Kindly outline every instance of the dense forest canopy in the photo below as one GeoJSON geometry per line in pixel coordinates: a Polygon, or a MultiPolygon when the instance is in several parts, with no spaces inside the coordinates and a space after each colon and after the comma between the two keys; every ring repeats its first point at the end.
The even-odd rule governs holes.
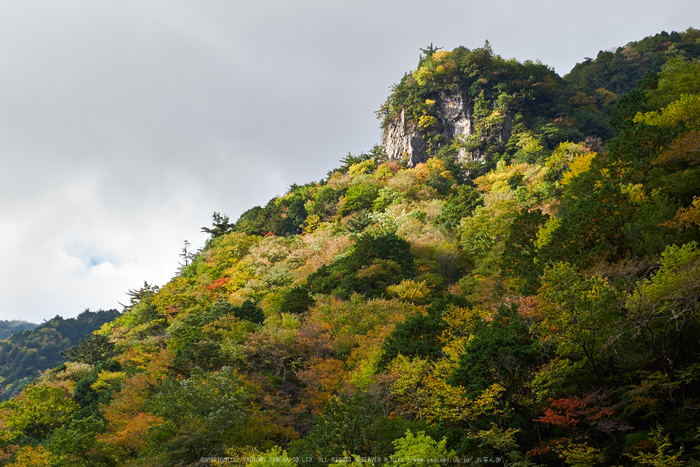
{"type": "Polygon", "coordinates": [[[2,320],[0,323],[0,340],[4,340],[17,332],[20,332],[27,329],[33,329],[38,326],[37,324],[24,321],[20,320],[2,320]]]}
{"type": "Polygon", "coordinates": [[[93,312],[86,310],[75,318],[66,319],[57,316],[39,325],[19,321],[22,328],[0,343],[0,400],[7,400],[19,393],[27,384],[39,376],[41,372],[55,367],[63,363],[64,359],[62,352],[78,344],[81,339],[89,335],[103,325],[119,316],[119,312],[115,310],[93,312]]]}
{"type": "Polygon", "coordinates": [[[115,465],[147,466],[248,464],[253,465],[326,465],[341,457],[354,464],[412,464],[415,460],[513,466],[688,466],[700,464],[700,113],[700,32],[691,29],[680,33],[662,33],[584,61],[562,79],[544,64],[502,59],[489,48],[424,49],[416,69],[402,78],[378,113],[384,128],[401,118],[425,144],[428,160],[408,166],[405,158],[389,157],[382,146],[346,158],[320,182],[291,186],[288,192],[244,213],[237,221],[215,212],[206,245],[193,255],[184,249],[182,266],[171,282],[134,291],[122,314],[64,353],[70,359],[0,406],[3,464],[12,466],[115,465]],[[466,138],[447,134],[439,99],[455,91],[468,98],[470,132],[466,138]]]}

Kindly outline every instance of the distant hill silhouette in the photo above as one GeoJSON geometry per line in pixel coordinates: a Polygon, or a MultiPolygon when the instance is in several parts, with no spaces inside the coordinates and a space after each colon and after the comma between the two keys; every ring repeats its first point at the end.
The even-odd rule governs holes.
{"type": "Polygon", "coordinates": [[[26,330],[30,330],[36,328],[39,324],[31,323],[26,321],[18,320],[2,320],[0,323],[0,340],[3,340],[18,332],[26,330]]]}
{"type": "Polygon", "coordinates": [[[76,318],[65,319],[57,316],[39,325],[19,321],[9,323],[23,323],[34,328],[26,327],[0,343],[0,400],[6,400],[18,393],[31,381],[45,370],[60,365],[65,359],[61,352],[79,343],[80,339],[100,328],[103,324],[111,321],[121,314],[116,310],[99,311],[95,312],[86,310],[76,318]]]}

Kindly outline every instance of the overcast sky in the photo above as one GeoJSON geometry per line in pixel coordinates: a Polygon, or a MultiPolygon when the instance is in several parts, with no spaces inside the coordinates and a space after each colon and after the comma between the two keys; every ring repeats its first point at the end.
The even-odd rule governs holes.
{"type": "Polygon", "coordinates": [[[23,319],[39,323],[56,315],[74,317],[85,309],[116,308],[128,299],[126,292],[147,282],[161,286],[174,275],[184,239],[201,248],[206,237],[199,229],[209,225],[214,210],[236,219],[245,210],[284,192],[290,184],[319,180],[347,154],[367,151],[381,139],[374,113],[389,94],[390,86],[415,67],[420,49],[431,43],[449,50],[459,45],[477,49],[488,39],[495,53],[507,58],[542,61],[563,75],[586,56],[659,32],[699,27],[700,3],[696,0],[633,0],[545,1],[421,1],[405,0],[223,1],[189,0],[50,1],[4,0],[0,1],[0,319],[23,319]]]}

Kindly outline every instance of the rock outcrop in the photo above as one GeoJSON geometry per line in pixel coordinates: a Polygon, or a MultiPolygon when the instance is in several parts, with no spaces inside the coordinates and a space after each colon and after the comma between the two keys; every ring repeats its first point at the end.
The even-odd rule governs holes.
{"type": "Polygon", "coordinates": [[[391,121],[383,133],[382,144],[390,160],[395,160],[402,161],[406,158],[408,167],[412,167],[421,162],[425,162],[428,158],[427,149],[427,145],[419,129],[414,125],[407,125],[404,111],[402,111],[399,118],[391,121]]]}
{"type": "MultiPolygon", "coordinates": [[[[399,117],[389,123],[383,134],[382,144],[390,160],[406,160],[408,166],[412,167],[419,163],[424,162],[429,158],[427,150],[428,146],[424,138],[425,134],[416,125],[406,122],[405,113],[402,111],[399,117]]],[[[446,138],[445,144],[450,144],[456,137],[467,137],[472,135],[472,127],[471,110],[467,97],[459,88],[440,91],[435,103],[442,132],[446,138]]],[[[463,149],[459,153],[459,160],[468,160],[473,156],[463,149]]]]}
{"type": "Polygon", "coordinates": [[[440,92],[436,104],[438,111],[438,117],[444,129],[444,133],[447,138],[451,140],[459,136],[470,136],[472,132],[471,110],[467,98],[462,91],[457,88],[440,92]]]}
{"type": "MultiPolygon", "coordinates": [[[[473,134],[472,110],[467,97],[459,88],[454,88],[450,90],[441,91],[436,103],[438,107],[438,118],[443,128],[443,133],[447,139],[447,144],[449,144],[456,138],[467,138],[473,134]]],[[[468,152],[465,148],[461,148],[458,153],[458,161],[464,161],[484,158],[480,154],[476,155],[468,152]]]]}
{"type": "MultiPolygon", "coordinates": [[[[435,107],[439,124],[439,131],[445,137],[439,146],[449,145],[457,138],[466,140],[475,133],[472,107],[468,97],[465,92],[455,87],[450,89],[440,91],[435,101],[435,107]]],[[[390,122],[383,133],[382,144],[390,160],[406,161],[408,167],[413,167],[417,164],[425,161],[429,158],[426,134],[416,125],[406,121],[405,113],[403,110],[399,116],[390,122]]],[[[504,113],[502,125],[494,137],[506,144],[512,134],[512,116],[509,111],[504,113]]],[[[464,147],[460,147],[456,158],[461,162],[484,161],[485,155],[481,149],[468,150],[464,147]]]]}

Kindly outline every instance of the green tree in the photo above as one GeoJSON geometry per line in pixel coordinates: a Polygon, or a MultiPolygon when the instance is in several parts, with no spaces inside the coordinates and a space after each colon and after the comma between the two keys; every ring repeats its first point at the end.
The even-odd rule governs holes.
{"type": "Polygon", "coordinates": [[[236,439],[237,434],[247,418],[250,407],[248,401],[248,389],[240,376],[229,367],[223,367],[219,372],[211,373],[199,370],[193,371],[191,377],[179,380],[172,378],[165,379],[158,387],[155,394],[148,403],[152,412],[166,420],[163,424],[152,427],[149,431],[149,442],[148,453],[161,455],[171,465],[181,462],[192,463],[205,456],[224,456],[223,447],[227,441],[236,439]]]}
{"type": "Polygon", "coordinates": [[[264,235],[266,232],[265,228],[268,217],[268,212],[263,208],[259,206],[256,206],[244,212],[235,223],[235,230],[246,234],[247,235],[264,235]]]}
{"type": "Polygon", "coordinates": [[[348,189],[345,195],[340,201],[338,205],[338,211],[341,216],[344,216],[352,212],[364,209],[367,210],[371,210],[373,203],[378,196],[379,192],[379,186],[373,183],[361,183],[352,186],[348,189]]]}
{"type": "Polygon", "coordinates": [[[621,306],[623,302],[621,294],[608,284],[607,280],[597,275],[589,276],[578,273],[575,268],[567,263],[557,263],[545,269],[539,294],[542,301],[541,311],[542,319],[534,327],[543,345],[554,349],[556,355],[576,361],[581,361],[596,379],[598,384],[604,382],[606,378],[614,374],[616,358],[613,344],[616,339],[624,335],[624,325],[621,306]]]}
{"type": "Polygon", "coordinates": [[[419,432],[415,436],[409,429],[403,438],[394,440],[395,451],[392,457],[392,465],[403,466],[414,466],[416,462],[423,463],[433,462],[437,463],[450,462],[454,459],[456,454],[454,450],[447,450],[447,439],[445,438],[438,442],[423,432],[419,432]]]}
{"type": "Polygon", "coordinates": [[[260,324],[264,322],[265,318],[264,311],[251,300],[246,300],[243,304],[237,307],[233,308],[233,313],[237,318],[245,320],[252,322],[256,324],[260,324]]]}
{"type": "Polygon", "coordinates": [[[638,340],[651,354],[655,362],[673,380],[682,366],[692,366],[700,352],[700,346],[693,337],[700,331],[700,250],[695,241],[681,246],[669,245],[662,255],[662,265],[652,277],[643,281],[635,292],[628,297],[626,304],[630,312],[628,320],[634,328],[638,340]]]}
{"type": "Polygon", "coordinates": [[[520,288],[521,293],[533,293],[539,285],[539,277],[541,273],[541,265],[535,262],[537,251],[535,243],[539,229],[546,223],[548,216],[542,214],[541,210],[537,209],[532,211],[522,211],[515,219],[511,225],[509,233],[505,243],[501,266],[501,273],[505,276],[516,277],[522,281],[520,288]]]}
{"type": "Polygon", "coordinates": [[[104,451],[104,446],[95,439],[96,435],[105,431],[105,421],[95,415],[79,420],[72,420],[54,431],[48,443],[48,449],[58,459],[53,465],[60,467],[104,465],[111,466],[117,464],[104,451]]]}
{"type": "Polygon", "coordinates": [[[67,360],[86,363],[93,365],[100,363],[109,359],[114,355],[114,343],[111,342],[108,336],[101,334],[92,334],[85,338],[81,339],[78,346],[72,347],[61,353],[65,356],[67,360]]]}
{"type": "Polygon", "coordinates": [[[322,266],[307,278],[308,287],[315,293],[333,293],[345,298],[354,292],[371,297],[380,296],[385,293],[387,286],[398,283],[403,278],[412,276],[414,270],[413,257],[408,243],[393,233],[388,233],[376,236],[367,234],[362,235],[351,250],[349,254],[329,265],[322,266]]]}
{"type": "Polygon", "coordinates": [[[633,460],[644,466],[661,467],[681,467],[687,464],[681,458],[684,450],[682,446],[674,452],[673,447],[669,439],[668,434],[664,434],[663,428],[658,424],[656,428],[651,430],[651,441],[656,449],[654,452],[641,452],[637,454],[631,454],[627,456],[633,460]]]}
{"type": "Polygon", "coordinates": [[[618,181],[604,176],[599,172],[586,171],[576,177],[567,189],[559,211],[541,230],[538,236],[536,260],[540,267],[559,261],[566,261],[580,267],[589,267],[600,261],[615,261],[624,257],[623,240],[625,226],[633,220],[637,207],[626,193],[622,191],[618,181]],[[546,237],[541,236],[543,232],[547,233],[546,237]]]}
{"type": "Polygon", "coordinates": [[[509,398],[517,402],[529,394],[524,393],[528,381],[538,362],[538,354],[529,335],[530,323],[519,312],[515,305],[508,307],[503,304],[490,322],[478,321],[471,331],[471,338],[459,358],[459,365],[454,371],[449,379],[450,383],[460,385],[466,388],[470,397],[476,398],[484,391],[495,383],[502,385],[506,390],[509,398]]]}
{"type": "Polygon", "coordinates": [[[291,444],[290,449],[293,456],[342,457],[345,453],[364,457],[387,456],[392,452],[392,441],[406,431],[411,425],[407,420],[400,418],[388,418],[382,405],[366,392],[357,391],[353,396],[337,396],[326,404],[322,412],[314,421],[313,429],[307,436],[291,444]]]}
{"type": "Polygon", "coordinates": [[[317,215],[323,219],[327,219],[335,215],[337,208],[337,203],[341,196],[345,194],[346,189],[334,190],[331,186],[326,185],[318,189],[312,201],[310,201],[305,205],[309,215],[317,215]]]}
{"type": "Polygon", "coordinates": [[[377,366],[384,369],[393,359],[399,355],[406,357],[437,358],[441,353],[440,337],[446,326],[445,322],[439,317],[431,314],[426,316],[419,314],[408,318],[403,323],[398,323],[383,345],[383,352],[377,366]]]}
{"type": "Polygon", "coordinates": [[[213,212],[212,228],[202,227],[202,232],[209,233],[212,239],[222,236],[230,232],[234,229],[234,224],[230,223],[229,217],[221,214],[217,212],[213,212]]]}
{"type": "Polygon", "coordinates": [[[310,306],[314,304],[314,300],[311,296],[308,288],[304,286],[298,286],[292,288],[284,293],[282,301],[280,305],[280,312],[285,313],[292,313],[299,314],[305,312],[310,306]]]}
{"type": "Polygon", "coordinates": [[[301,193],[295,193],[269,202],[265,209],[267,218],[265,225],[265,230],[279,236],[286,236],[300,234],[302,230],[302,226],[307,217],[307,212],[305,208],[306,199],[301,193]]]}
{"type": "Polygon", "coordinates": [[[8,438],[12,440],[40,440],[45,438],[55,429],[59,427],[78,409],[78,405],[67,395],[65,389],[60,387],[40,386],[28,386],[20,396],[10,401],[0,404],[0,411],[6,411],[5,425],[8,430],[8,438]]]}
{"type": "Polygon", "coordinates": [[[454,228],[458,226],[462,218],[470,216],[476,207],[483,205],[483,196],[474,188],[468,185],[461,185],[456,194],[452,194],[448,196],[442,208],[440,215],[436,216],[434,220],[434,224],[443,226],[446,228],[454,228]]]}

